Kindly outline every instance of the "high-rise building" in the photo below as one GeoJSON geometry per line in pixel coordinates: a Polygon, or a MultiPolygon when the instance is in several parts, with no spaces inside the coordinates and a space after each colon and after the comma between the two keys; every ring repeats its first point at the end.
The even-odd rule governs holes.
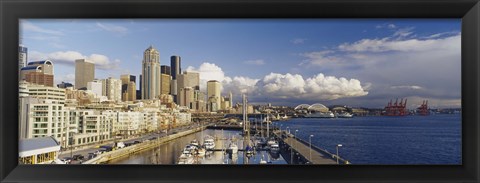
{"type": "Polygon", "coordinates": [[[194,109],[195,102],[194,101],[194,89],[190,87],[185,87],[187,88],[180,88],[178,93],[179,103],[177,103],[181,106],[185,106],[191,109],[194,109]]]}
{"type": "Polygon", "coordinates": [[[170,92],[173,96],[175,104],[176,103],[178,103],[177,98],[177,89],[178,91],[177,82],[177,75],[181,74],[181,57],[179,56],[174,56],[171,56],[171,74],[172,78],[171,85],[171,90],[170,92]]]}
{"type": "Polygon", "coordinates": [[[29,62],[27,66],[20,69],[20,80],[24,80],[30,83],[48,86],[54,86],[53,82],[54,82],[54,68],[52,61],[48,60],[41,60],[43,61],[39,61],[29,62]]]}
{"type": "Polygon", "coordinates": [[[28,58],[28,51],[27,47],[26,47],[23,45],[19,45],[19,55],[18,59],[19,63],[19,69],[24,68],[22,67],[26,67],[28,58]]]}
{"type": "Polygon", "coordinates": [[[162,72],[161,77],[161,94],[168,94],[166,95],[170,94],[170,90],[171,86],[170,87],[171,81],[171,76],[167,74],[163,74],[162,72]]]}
{"type": "Polygon", "coordinates": [[[127,87],[127,90],[126,95],[127,93],[126,100],[129,101],[135,101],[137,97],[136,96],[136,86],[135,82],[131,81],[130,81],[127,87]]]}
{"type": "Polygon", "coordinates": [[[178,104],[182,106],[187,106],[191,109],[195,109],[194,105],[196,104],[193,95],[194,91],[199,90],[199,81],[200,83],[199,77],[199,73],[195,72],[190,72],[186,71],[182,74],[178,74],[177,77],[177,87],[178,95],[183,95],[180,97],[184,97],[184,93],[189,91],[188,95],[193,97],[191,101],[189,101],[185,102],[184,100],[180,100],[179,99],[178,104]]]}
{"type": "Polygon", "coordinates": [[[181,74],[181,57],[179,56],[174,56],[176,55],[172,56],[171,57],[171,75],[173,80],[176,80],[177,79],[177,75],[181,74]]]}
{"type": "Polygon", "coordinates": [[[161,87],[160,64],[160,56],[158,51],[152,46],[151,46],[144,51],[144,55],[142,63],[142,99],[152,99],[159,98],[161,94],[161,87]]]}
{"type": "Polygon", "coordinates": [[[221,105],[221,98],[220,100],[221,94],[220,96],[221,90],[221,85],[219,81],[215,80],[211,80],[207,82],[207,99],[209,108],[208,110],[212,112],[215,112],[220,109],[221,105]]]}
{"type": "Polygon", "coordinates": [[[94,80],[92,81],[87,83],[87,90],[88,90],[92,91],[95,95],[100,96],[104,96],[103,91],[103,85],[101,80],[94,80]]]}
{"type": "Polygon", "coordinates": [[[138,85],[139,83],[139,88],[136,92],[136,98],[137,100],[141,100],[142,98],[142,75],[140,74],[139,76],[139,80],[138,85]]]}
{"type": "Polygon", "coordinates": [[[113,101],[120,102],[121,100],[121,80],[119,79],[115,79],[110,77],[106,79],[103,79],[102,82],[102,88],[103,96],[107,96],[108,99],[113,101]]]}
{"type": "Polygon", "coordinates": [[[120,80],[121,78],[122,86],[122,101],[134,101],[136,98],[136,88],[137,87],[133,86],[134,87],[130,86],[130,91],[129,88],[128,89],[130,82],[133,82],[134,86],[135,85],[136,81],[136,77],[132,75],[128,75],[128,74],[126,75],[121,75],[120,80]],[[131,100],[128,99],[131,98],[132,95],[133,97],[135,94],[135,99],[131,100]],[[134,88],[133,93],[132,92],[131,88],[134,88]]]}
{"type": "Polygon", "coordinates": [[[171,67],[166,65],[161,65],[161,74],[166,74],[171,76],[171,67]]]}
{"type": "Polygon", "coordinates": [[[79,59],[75,60],[75,89],[80,89],[85,90],[87,86],[87,83],[93,81],[95,77],[95,66],[94,62],[84,59],[79,59]]]}

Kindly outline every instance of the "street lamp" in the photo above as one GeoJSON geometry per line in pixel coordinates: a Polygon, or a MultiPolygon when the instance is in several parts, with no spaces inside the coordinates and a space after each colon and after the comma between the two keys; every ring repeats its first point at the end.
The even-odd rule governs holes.
{"type": "Polygon", "coordinates": [[[312,161],[312,151],[311,138],[315,135],[310,135],[309,138],[310,151],[309,154],[310,152],[310,156],[309,160],[312,161]]]}
{"type": "Polygon", "coordinates": [[[298,131],[299,130],[295,130],[295,134],[294,137],[296,141],[295,142],[295,147],[298,148],[297,146],[297,142],[296,138],[297,138],[296,134],[298,131]]]}
{"type": "Polygon", "coordinates": [[[342,144],[338,144],[336,147],[336,152],[337,164],[339,164],[339,154],[338,156],[339,152],[338,154],[339,149],[338,151],[339,147],[342,147],[342,144]]]}

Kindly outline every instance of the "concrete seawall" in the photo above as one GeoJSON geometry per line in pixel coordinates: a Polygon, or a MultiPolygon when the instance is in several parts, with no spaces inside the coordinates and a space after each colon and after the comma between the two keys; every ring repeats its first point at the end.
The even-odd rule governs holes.
{"type": "Polygon", "coordinates": [[[130,155],[145,150],[157,147],[160,145],[178,138],[192,134],[203,130],[207,128],[205,127],[198,127],[196,128],[181,132],[160,138],[156,139],[158,140],[153,140],[133,145],[120,149],[119,149],[102,154],[98,155],[98,156],[83,163],[84,164],[100,164],[115,159],[130,155]]]}

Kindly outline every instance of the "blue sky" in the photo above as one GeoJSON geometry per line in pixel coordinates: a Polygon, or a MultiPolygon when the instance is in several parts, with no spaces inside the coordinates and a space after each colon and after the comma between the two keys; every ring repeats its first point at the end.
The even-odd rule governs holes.
{"type": "Polygon", "coordinates": [[[140,75],[143,51],[152,44],[160,53],[160,61],[162,65],[170,65],[170,56],[177,55],[182,56],[182,69],[200,72],[202,80],[215,79],[222,81],[224,92],[232,91],[237,97],[241,93],[248,93],[251,102],[269,102],[294,106],[303,103],[318,103],[373,107],[382,107],[391,98],[408,97],[412,108],[427,98],[432,106],[445,107],[460,107],[460,45],[461,19],[455,19],[282,19],[156,19],[142,20],[136,19],[112,20],[92,19],[56,20],[26,19],[21,21],[21,41],[29,50],[29,61],[41,59],[51,59],[55,65],[55,79],[57,83],[63,81],[74,82],[74,59],[87,58],[96,62],[96,78],[112,77],[119,78],[120,74],[140,75]]]}

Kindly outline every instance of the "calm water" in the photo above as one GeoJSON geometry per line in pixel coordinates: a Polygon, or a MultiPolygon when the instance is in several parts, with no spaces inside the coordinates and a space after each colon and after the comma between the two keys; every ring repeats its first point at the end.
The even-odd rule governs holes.
{"type": "MultiPolygon", "coordinates": [[[[110,164],[177,164],[178,159],[181,154],[184,147],[194,139],[201,141],[203,141],[202,135],[203,136],[209,135],[213,137],[227,138],[229,139],[233,137],[237,139],[236,143],[241,150],[243,147],[243,140],[240,139],[239,131],[217,130],[205,130],[205,131],[185,136],[161,145],[157,148],[143,151],[127,157],[113,160],[107,163],[110,164]]],[[[280,154],[273,154],[263,151],[259,151],[253,156],[249,158],[243,156],[243,152],[238,152],[237,154],[233,155],[220,151],[216,151],[209,155],[199,159],[202,164],[254,164],[258,164],[262,159],[273,164],[287,164],[280,154]]],[[[223,149],[228,147],[230,140],[216,140],[215,143],[216,144],[215,149],[223,149]]]]}
{"type": "Polygon", "coordinates": [[[297,137],[308,141],[309,135],[313,134],[312,140],[312,144],[322,148],[326,149],[330,152],[336,152],[336,145],[340,144],[344,145],[339,149],[340,156],[348,160],[353,164],[461,164],[461,114],[447,114],[443,115],[393,117],[382,116],[328,119],[312,118],[295,118],[288,121],[281,122],[277,122],[284,130],[288,126],[292,134],[298,128],[297,137]]]}

